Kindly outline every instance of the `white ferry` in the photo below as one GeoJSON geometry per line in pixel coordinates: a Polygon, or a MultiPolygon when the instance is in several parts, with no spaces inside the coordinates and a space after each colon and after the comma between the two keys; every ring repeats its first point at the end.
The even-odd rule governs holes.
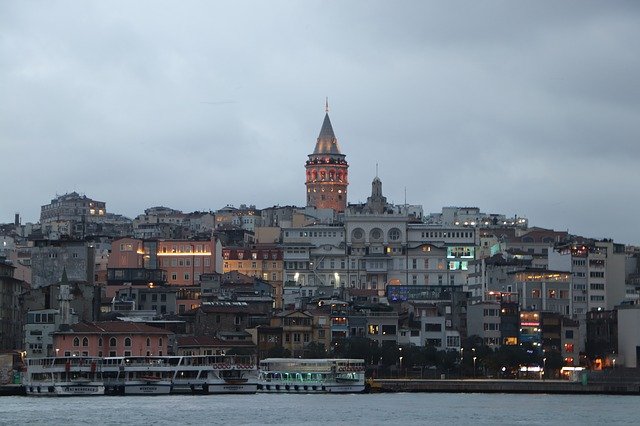
{"type": "Polygon", "coordinates": [[[108,357],[103,359],[102,369],[105,388],[106,393],[111,394],[138,395],[156,395],[169,394],[171,390],[175,366],[170,363],[172,357],[160,357],[130,356],[128,357],[108,357]]]}
{"type": "Polygon", "coordinates": [[[354,393],[363,392],[365,388],[364,378],[365,366],[363,359],[305,359],[269,358],[261,361],[258,379],[258,392],[271,393],[354,393]]]}
{"type": "Polygon", "coordinates": [[[253,357],[249,356],[217,355],[209,356],[189,356],[175,357],[177,362],[173,379],[173,393],[239,393],[244,394],[257,392],[257,369],[253,357]]]}
{"type": "Polygon", "coordinates": [[[26,371],[23,382],[27,395],[42,396],[70,396],[105,395],[105,387],[103,382],[101,369],[102,359],[82,356],[73,357],[55,357],[26,359],[26,371]]]}

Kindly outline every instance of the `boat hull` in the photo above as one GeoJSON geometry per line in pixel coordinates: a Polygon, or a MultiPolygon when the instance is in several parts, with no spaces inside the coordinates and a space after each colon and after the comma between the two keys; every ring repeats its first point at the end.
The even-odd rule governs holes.
{"type": "Polygon", "coordinates": [[[30,385],[26,386],[26,394],[30,396],[84,396],[105,395],[105,386],[101,383],[84,383],[80,384],[74,383],[55,383],[57,384],[35,385],[30,385]]]}
{"type": "Polygon", "coordinates": [[[124,383],[124,395],[165,395],[170,393],[172,385],[170,382],[158,382],[154,383],[124,383]]]}
{"type": "Polygon", "coordinates": [[[258,383],[258,393],[341,393],[360,393],[364,392],[365,388],[364,384],[312,384],[300,385],[302,384],[294,384],[265,382],[267,383],[258,383]]]}

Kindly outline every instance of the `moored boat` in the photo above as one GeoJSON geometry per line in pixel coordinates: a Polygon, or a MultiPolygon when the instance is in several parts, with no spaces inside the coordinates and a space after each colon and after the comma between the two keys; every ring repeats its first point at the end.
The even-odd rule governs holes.
{"type": "Polygon", "coordinates": [[[271,393],[354,393],[363,392],[365,388],[364,381],[364,360],[360,359],[305,359],[269,358],[261,361],[258,379],[258,392],[271,393]]]}
{"type": "Polygon", "coordinates": [[[173,374],[175,366],[170,362],[173,357],[132,356],[128,357],[112,357],[104,358],[103,367],[103,376],[105,380],[105,391],[109,394],[140,395],[158,395],[169,394],[171,390],[173,374]]]}
{"type": "Polygon", "coordinates": [[[173,393],[255,393],[257,389],[257,369],[252,356],[228,355],[211,355],[207,356],[187,356],[179,357],[173,380],[173,393]]]}
{"type": "Polygon", "coordinates": [[[27,395],[40,396],[77,396],[104,395],[105,389],[101,370],[102,359],[98,358],[79,356],[71,357],[56,357],[27,359],[23,382],[27,395]]]}

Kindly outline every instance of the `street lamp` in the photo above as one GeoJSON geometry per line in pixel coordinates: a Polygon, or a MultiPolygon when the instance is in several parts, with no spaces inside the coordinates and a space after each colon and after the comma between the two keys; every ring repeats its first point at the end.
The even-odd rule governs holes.
{"type": "Polygon", "coordinates": [[[475,355],[473,358],[473,376],[475,380],[476,374],[476,361],[477,357],[475,355]]]}
{"type": "Polygon", "coordinates": [[[56,354],[56,357],[58,357],[59,349],[60,348],[56,348],[55,350],[56,354]]]}
{"type": "Polygon", "coordinates": [[[545,378],[546,362],[547,357],[544,357],[543,360],[543,368],[542,375],[544,381],[545,378]]]}

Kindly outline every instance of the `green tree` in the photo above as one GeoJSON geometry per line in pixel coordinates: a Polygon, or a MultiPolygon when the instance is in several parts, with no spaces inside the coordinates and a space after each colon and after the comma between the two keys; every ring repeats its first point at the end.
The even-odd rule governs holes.
{"type": "Polygon", "coordinates": [[[312,342],[306,345],[304,349],[304,353],[303,357],[313,359],[326,358],[327,352],[323,343],[312,342]]]}
{"type": "Polygon", "coordinates": [[[269,358],[290,358],[291,356],[291,352],[287,349],[286,349],[281,346],[277,346],[272,348],[268,351],[267,356],[269,358]]]}

